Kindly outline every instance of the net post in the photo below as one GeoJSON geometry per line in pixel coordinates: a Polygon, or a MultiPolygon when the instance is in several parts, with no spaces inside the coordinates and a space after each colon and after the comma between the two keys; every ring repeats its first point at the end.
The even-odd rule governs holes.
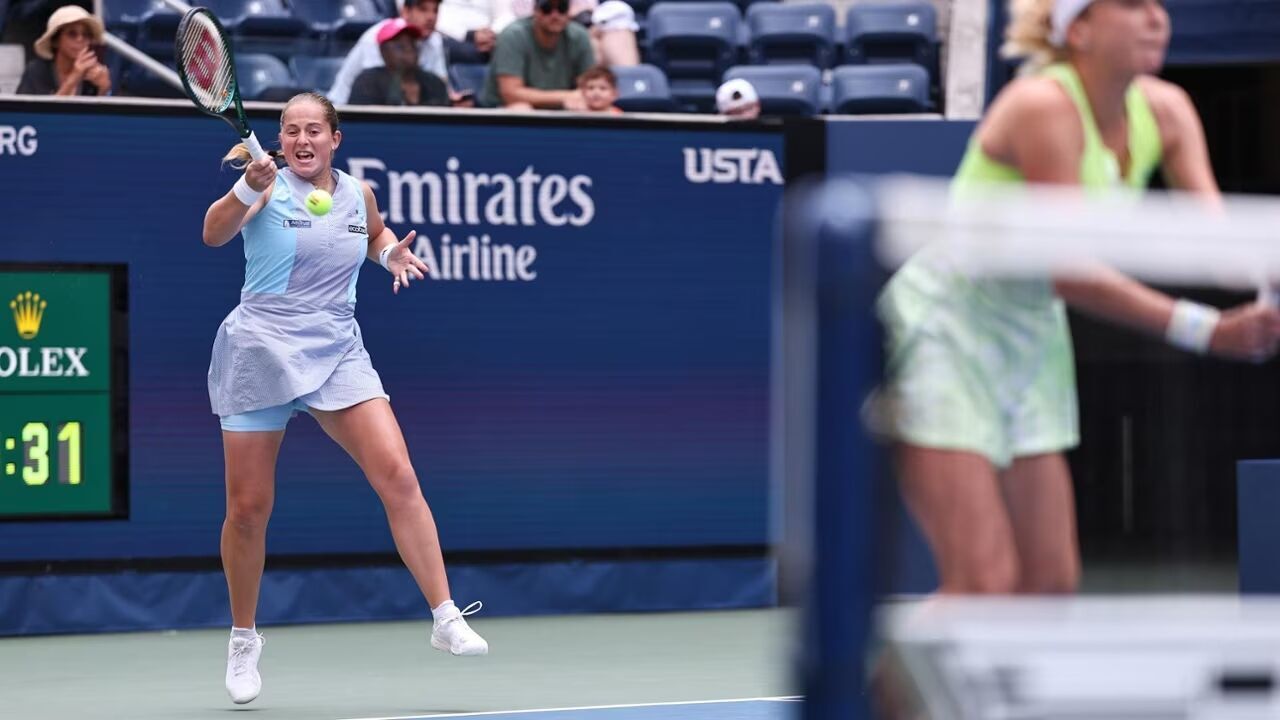
{"type": "Polygon", "coordinates": [[[805,720],[867,720],[872,716],[867,686],[867,664],[877,586],[878,488],[886,466],[883,452],[863,426],[861,408],[881,379],[883,346],[874,308],[885,274],[875,256],[876,204],[870,187],[855,180],[839,179],[799,191],[787,205],[783,243],[782,322],[787,424],[784,463],[789,504],[788,540],[791,552],[801,558],[805,600],[799,654],[799,681],[805,697],[805,720]]]}

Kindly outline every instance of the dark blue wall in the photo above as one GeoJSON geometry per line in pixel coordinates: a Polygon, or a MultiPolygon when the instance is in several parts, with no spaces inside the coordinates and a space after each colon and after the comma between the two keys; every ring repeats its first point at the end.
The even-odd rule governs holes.
{"type": "MultiPolygon", "coordinates": [[[[508,282],[440,279],[393,297],[385,270],[367,262],[360,279],[358,317],[438,519],[446,551],[765,544],[771,225],[781,194],[782,135],[776,127],[755,129],[628,124],[576,125],[384,116],[346,117],[337,167],[362,170],[397,233],[415,229],[438,253],[444,234],[457,244],[472,236],[533,249],[536,280],[508,282]],[[448,218],[449,168],[460,173],[506,174],[517,182],[512,213],[485,216],[494,188],[481,189],[473,218],[464,203],[448,218]],[[420,195],[424,217],[413,218],[414,193],[393,181],[408,172],[442,176],[444,222],[431,222],[431,189],[420,195]],[[702,164],[707,149],[750,151],[716,158],[713,168],[702,164]]],[[[35,153],[0,156],[0,197],[7,222],[0,261],[85,261],[129,264],[131,441],[130,518],[120,521],[0,524],[0,561],[216,556],[223,505],[221,439],[205,393],[210,344],[219,323],[237,301],[244,263],[240,241],[212,250],[199,241],[203,212],[237,177],[218,162],[235,136],[225,126],[185,108],[81,111],[6,102],[0,106],[0,125],[35,128],[35,153]]],[[[350,460],[302,416],[290,425],[281,461],[268,550],[276,555],[393,552],[380,505],[350,460]]],[[[273,139],[275,119],[270,113],[254,119],[260,137],[273,139]]]]}
{"type": "Polygon", "coordinates": [[[975,123],[968,121],[907,120],[866,121],[846,119],[832,119],[827,122],[827,168],[829,173],[863,173],[867,174],[908,173],[943,176],[950,176],[958,166],[975,123]]]}
{"type": "MultiPolygon", "coordinates": [[[[453,589],[463,599],[484,597],[495,613],[742,607],[773,602],[773,562],[752,549],[769,545],[768,395],[773,227],[782,192],[783,126],[574,121],[368,114],[347,116],[337,165],[369,179],[396,232],[416,229],[438,258],[444,238],[532,247],[534,280],[504,281],[438,278],[392,297],[384,270],[365,264],[356,314],[408,441],[448,552],[480,551],[533,562],[452,566],[453,589]],[[515,184],[513,215],[487,189],[449,215],[450,173],[510,176],[515,184]],[[618,548],[668,548],[688,559],[616,554],[618,548]],[[417,218],[410,173],[427,182],[417,218]],[[431,218],[436,178],[445,193],[437,218],[431,218]]],[[[9,225],[0,246],[0,262],[106,262],[128,264],[130,368],[130,515],[121,521],[0,522],[0,563],[27,569],[0,578],[0,634],[217,625],[225,622],[225,586],[214,567],[223,508],[221,441],[205,392],[209,346],[218,324],[237,301],[244,270],[240,241],[212,250],[199,242],[203,211],[235,181],[217,161],[233,139],[225,127],[180,105],[139,108],[0,101],[0,204],[9,225]],[[90,574],[40,574],[39,561],[90,561],[90,574]],[[177,572],[112,573],[115,560],[138,565],[177,572]],[[5,147],[5,128],[24,140],[5,147]],[[180,586],[174,602],[156,604],[180,586]]],[[[426,609],[403,569],[364,562],[363,554],[387,557],[394,551],[379,503],[354,466],[306,417],[291,424],[282,454],[268,548],[273,557],[304,556],[305,568],[268,562],[263,622],[420,617],[426,609]]],[[[950,174],[972,124],[931,121],[830,121],[824,157],[799,160],[835,172],[950,174]]],[[[908,537],[905,588],[926,587],[930,574],[917,538],[908,537]]],[[[254,116],[259,136],[272,137],[275,117],[254,116]]]]}

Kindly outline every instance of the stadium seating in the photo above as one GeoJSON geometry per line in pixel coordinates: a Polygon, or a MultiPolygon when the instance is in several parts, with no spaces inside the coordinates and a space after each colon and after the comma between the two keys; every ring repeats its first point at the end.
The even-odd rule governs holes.
{"type": "Polygon", "coordinates": [[[931,75],[936,74],[937,21],[935,8],[930,1],[884,0],[880,2],[856,4],[847,10],[845,29],[846,62],[852,64],[891,63],[914,62],[929,71],[931,75]]]}
{"type": "MultiPolygon", "coordinates": [[[[937,88],[937,15],[931,0],[860,0],[846,11],[844,28],[839,27],[833,6],[822,1],[792,4],[766,0],[629,0],[648,36],[640,48],[648,65],[614,68],[619,81],[619,107],[632,112],[713,112],[715,88],[725,79],[741,76],[757,87],[765,115],[930,112],[937,88]]],[[[241,81],[247,99],[276,98],[298,89],[326,91],[353,42],[371,25],[394,13],[394,0],[204,0],[230,31],[243,67],[241,81]],[[260,59],[263,54],[274,56],[279,62],[260,59]]],[[[104,18],[108,28],[162,62],[172,65],[172,40],[179,16],[160,0],[104,0],[104,18]]],[[[489,73],[486,60],[469,45],[446,39],[450,86],[481,95],[489,73]]],[[[120,71],[122,93],[169,97],[177,93],[139,68],[124,65],[120,71]]]]}
{"type": "Polygon", "coordinates": [[[305,0],[292,2],[290,6],[294,14],[306,24],[308,32],[321,46],[325,54],[332,55],[345,54],[365,30],[385,17],[373,0],[305,0]]]}
{"type": "Polygon", "coordinates": [[[288,95],[297,87],[297,83],[285,64],[272,55],[251,53],[236,53],[236,76],[243,97],[247,100],[263,99],[262,96],[269,90],[274,91],[272,99],[279,99],[283,96],[288,95]]]}
{"type": "Polygon", "coordinates": [[[305,55],[300,55],[289,59],[289,68],[299,88],[326,93],[333,84],[335,78],[344,60],[342,57],[321,57],[305,55]]]}
{"type": "Polygon", "coordinates": [[[201,0],[219,19],[232,37],[236,52],[269,53],[283,60],[298,54],[320,52],[323,48],[308,37],[308,25],[283,4],[283,0],[201,0]]]}
{"type": "Polygon", "coordinates": [[[928,73],[922,67],[912,64],[844,66],[835,69],[832,74],[832,89],[831,112],[839,114],[885,114],[926,112],[930,110],[928,73]]]}
{"type": "Polygon", "coordinates": [[[822,81],[821,72],[811,65],[779,65],[775,66],[739,66],[729,69],[724,76],[725,81],[740,78],[749,81],[759,95],[762,115],[797,115],[808,116],[817,114],[821,111],[820,92],[822,81]]]}
{"type": "Polygon", "coordinates": [[[628,112],[671,112],[676,110],[676,103],[670,92],[667,79],[660,69],[651,65],[644,64],[636,66],[612,68],[618,80],[619,98],[615,105],[628,112]]]}
{"type": "Polygon", "coordinates": [[[172,59],[176,29],[181,16],[160,0],[105,0],[103,9],[104,23],[108,31],[119,36],[147,54],[162,60],[172,59]]]}
{"type": "Polygon", "coordinates": [[[830,68],[835,59],[836,17],[831,5],[822,3],[804,4],[786,4],[758,3],[747,9],[746,24],[749,30],[748,55],[751,64],[810,64],[822,69],[830,68]]]}
{"type": "Polygon", "coordinates": [[[648,13],[648,61],[661,69],[667,75],[673,95],[685,106],[705,111],[713,105],[715,88],[725,70],[738,61],[740,12],[737,6],[728,2],[667,2],[656,3],[648,13]]]}

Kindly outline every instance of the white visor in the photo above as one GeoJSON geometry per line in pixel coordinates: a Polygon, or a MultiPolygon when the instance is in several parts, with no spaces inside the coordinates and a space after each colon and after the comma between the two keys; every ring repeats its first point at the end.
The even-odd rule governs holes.
{"type": "Polygon", "coordinates": [[[1065,46],[1067,31],[1071,24],[1094,0],[1055,0],[1052,12],[1052,21],[1050,39],[1051,44],[1060,48],[1065,46]]]}

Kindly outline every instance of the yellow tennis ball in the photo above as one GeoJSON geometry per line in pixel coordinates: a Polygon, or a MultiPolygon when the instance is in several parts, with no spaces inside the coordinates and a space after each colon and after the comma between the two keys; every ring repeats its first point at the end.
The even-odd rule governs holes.
{"type": "Polygon", "coordinates": [[[332,207],[332,196],[326,191],[322,189],[315,189],[309,193],[305,199],[305,205],[310,212],[318,216],[322,216],[328,213],[332,207]]]}

